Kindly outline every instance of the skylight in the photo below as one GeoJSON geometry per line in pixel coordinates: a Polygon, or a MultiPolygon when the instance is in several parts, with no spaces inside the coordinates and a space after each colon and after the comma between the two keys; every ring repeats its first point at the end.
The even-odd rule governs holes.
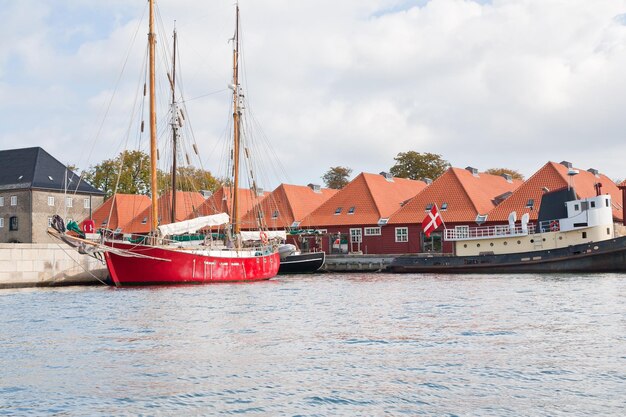
{"type": "Polygon", "coordinates": [[[433,203],[430,203],[426,205],[425,210],[426,211],[430,211],[432,209],[433,205],[433,203]]]}
{"type": "Polygon", "coordinates": [[[447,210],[448,206],[448,204],[449,203],[446,202],[442,203],[441,208],[442,212],[443,211],[447,210]]]}
{"type": "Polygon", "coordinates": [[[530,208],[532,210],[534,207],[534,199],[530,199],[527,201],[526,208],[530,208]]]}
{"type": "Polygon", "coordinates": [[[353,207],[350,207],[347,214],[354,214],[355,210],[355,206],[351,206],[353,207]]]}
{"type": "Polygon", "coordinates": [[[336,212],[333,214],[338,215],[341,213],[342,209],[342,207],[338,207],[335,211],[336,212]]]}

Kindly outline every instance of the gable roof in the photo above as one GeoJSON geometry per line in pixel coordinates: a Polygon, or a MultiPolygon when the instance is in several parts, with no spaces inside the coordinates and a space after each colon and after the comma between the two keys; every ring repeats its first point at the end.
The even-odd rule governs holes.
{"type": "MultiPolygon", "coordinates": [[[[219,213],[226,213],[230,215],[232,204],[232,193],[230,187],[223,186],[216,191],[216,192],[206,199],[202,205],[201,204],[197,211],[199,216],[213,215],[219,213]]],[[[269,192],[263,192],[261,196],[254,195],[254,192],[249,189],[240,188],[239,191],[239,209],[238,207],[239,216],[242,217],[269,194],[269,192]]],[[[195,214],[191,214],[189,218],[195,217],[195,214]]]]}
{"type": "Polygon", "coordinates": [[[259,209],[263,215],[265,224],[271,229],[290,227],[295,222],[301,222],[305,218],[314,210],[327,200],[338,192],[338,190],[324,188],[320,188],[318,193],[309,186],[305,186],[285,184],[281,184],[258,204],[246,213],[241,220],[244,226],[256,225],[259,209]]]}
{"type": "Polygon", "coordinates": [[[476,220],[477,215],[484,215],[491,211],[495,206],[496,197],[502,196],[518,188],[522,184],[521,180],[508,181],[503,176],[484,173],[479,173],[475,175],[467,169],[451,167],[430,185],[393,214],[389,220],[388,224],[398,224],[421,223],[426,215],[427,206],[434,204],[438,206],[441,215],[444,222],[472,222],[476,220]]]}
{"type": "Polygon", "coordinates": [[[21,189],[37,189],[61,191],[66,191],[72,193],[83,193],[95,195],[103,195],[104,193],[81,179],[79,175],[71,171],[63,164],[53,157],[40,147],[33,147],[0,151],[0,190],[21,189]]]}
{"type": "Polygon", "coordinates": [[[115,230],[119,228],[123,231],[127,230],[129,225],[133,219],[151,205],[151,201],[149,197],[145,195],[124,194],[116,193],[108,199],[91,214],[96,228],[106,227],[108,229],[115,230]]]}
{"type": "MultiPolygon", "coordinates": [[[[198,209],[205,201],[204,197],[199,192],[180,191],[176,191],[176,222],[181,221],[196,216],[198,209]]],[[[151,204],[141,212],[128,224],[127,229],[123,230],[124,233],[150,233],[152,215],[151,204]]],[[[158,200],[159,224],[171,224],[171,210],[172,192],[168,191],[160,196],[158,200]]]]}
{"type": "MultiPolygon", "coordinates": [[[[529,214],[531,220],[537,220],[542,196],[544,192],[568,187],[570,180],[568,174],[570,168],[560,163],[548,162],[527,180],[506,200],[488,214],[488,221],[507,221],[509,214],[515,210],[518,219],[525,213],[529,214]],[[532,198],[534,205],[532,209],[526,206],[532,198]]],[[[596,195],[595,183],[602,183],[601,193],[610,194],[613,206],[613,218],[623,220],[623,209],[621,201],[621,193],[613,181],[602,174],[578,169],[578,174],[572,177],[573,187],[578,197],[583,198],[591,197],[596,195]]]]}
{"type": "Polygon", "coordinates": [[[416,195],[427,186],[426,182],[394,177],[387,179],[384,175],[365,173],[361,173],[342,189],[315,210],[303,220],[300,227],[326,226],[333,225],[363,225],[367,224],[376,225],[381,218],[387,218],[399,208],[402,203],[416,195]],[[336,214],[340,207],[340,212],[336,214]]]}

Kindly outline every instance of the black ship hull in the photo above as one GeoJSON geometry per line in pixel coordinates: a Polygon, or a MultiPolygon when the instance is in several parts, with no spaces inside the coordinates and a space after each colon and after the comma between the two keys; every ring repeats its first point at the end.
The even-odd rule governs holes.
{"type": "Polygon", "coordinates": [[[626,236],[599,242],[592,242],[563,248],[510,254],[483,254],[475,256],[417,255],[396,257],[388,267],[391,272],[400,273],[550,273],[573,272],[626,272],[626,236]]]}
{"type": "Polygon", "coordinates": [[[307,253],[291,255],[280,260],[280,264],[278,274],[286,274],[309,273],[315,272],[321,268],[325,260],[325,252],[314,252],[312,253],[307,253]]]}

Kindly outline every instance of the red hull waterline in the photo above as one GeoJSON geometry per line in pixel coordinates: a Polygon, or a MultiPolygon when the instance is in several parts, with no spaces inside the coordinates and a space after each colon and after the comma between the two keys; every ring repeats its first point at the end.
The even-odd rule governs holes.
{"type": "Polygon", "coordinates": [[[114,247],[157,259],[142,257],[123,256],[110,252],[105,253],[106,264],[112,280],[116,286],[175,284],[203,284],[233,282],[247,282],[267,280],[277,275],[280,261],[278,252],[256,256],[227,257],[195,254],[188,251],[175,249],[168,249],[146,246],[115,244],[114,247]]]}

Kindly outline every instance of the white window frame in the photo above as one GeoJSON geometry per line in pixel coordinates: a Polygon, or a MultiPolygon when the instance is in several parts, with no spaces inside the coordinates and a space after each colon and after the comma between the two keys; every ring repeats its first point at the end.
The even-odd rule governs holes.
{"type": "Polygon", "coordinates": [[[17,196],[15,195],[10,197],[10,205],[13,206],[17,206],[17,196]]]}
{"type": "Polygon", "coordinates": [[[364,230],[364,235],[367,236],[380,236],[381,234],[381,227],[366,227],[364,230]]]}
{"type": "Polygon", "coordinates": [[[455,237],[458,238],[469,238],[470,228],[468,225],[458,225],[460,226],[455,226],[455,237]]]}
{"type": "Polygon", "coordinates": [[[396,227],[395,230],[395,242],[398,243],[404,243],[408,242],[408,227],[396,227]]]}
{"type": "Polygon", "coordinates": [[[55,200],[54,196],[48,196],[48,206],[54,206],[55,202],[55,200]]]}
{"type": "Polygon", "coordinates": [[[362,229],[360,228],[350,228],[350,238],[352,243],[361,243],[362,241],[362,229]]]}
{"type": "Polygon", "coordinates": [[[4,196],[0,196],[0,206],[4,206],[4,196]]]}
{"type": "Polygon", "coordinates": [[[84,201],[83,208],[85,209],[89,209],[90,207],[90,200],[89,198],[85,198],[84,201]]]}
{"type": "Polygon", "coordinates": [[[0,217],[0,228],[4,228],[4,217],[0,217]]]}
{"type": "Polygon", "coordinates": [[[66,197],[65,202],[66,207],[68,208],[72,208],[73,206],[73,202],[72,197],[66,197]]]}
{"type": "Polygon", "coordinates": [[[53,217],[48,217],[48,227],[52,227],[53,217]]]}

